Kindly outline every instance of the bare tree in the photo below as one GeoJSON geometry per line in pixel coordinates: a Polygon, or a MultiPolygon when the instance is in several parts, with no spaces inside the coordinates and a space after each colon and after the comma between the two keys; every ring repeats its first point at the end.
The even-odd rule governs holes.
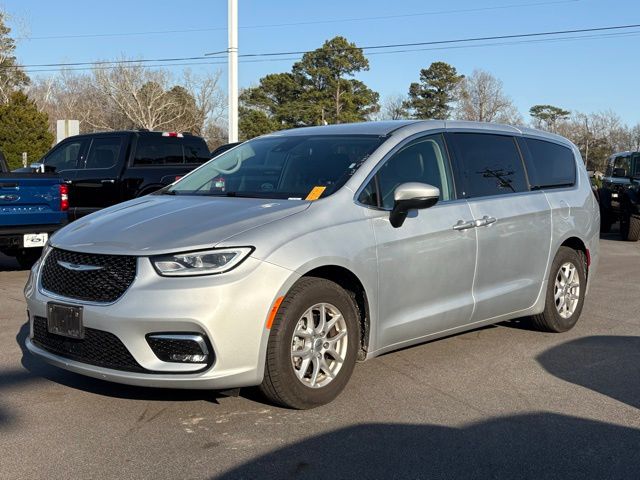
{"type": "Polygon", "coordinates": [[[456,113],[457,119],[485,122],[522,123],[522,118],[509,97],[503,91],[503,85],[500,80],[484,70],[476,69],[469,77],[465,77],[460,84],[459,101],[456,113]]]}
{"type": "Polygon", "coordinates": [[[404,96],[399,94],[389,96],[384,99],[380,115],[382,120],[397,120],[409,118],[409,114],[404,106],[406,100],[404,96]]]}
{"type": "Polygon", "coordinates": [[[219,86],[220,72],[197,76],[188,71],[176,79],[166,71],[148,69],[138,64],[127,64],[108,69],[98,65],[90,74],[78,74],[74,72],[64,71],[54,77],[38,78],[29,89],[29,94],[36,102],[41,111],[48,113],[53,131],[57,119],[80,119],[81,132],[142,128],[157,130],[189,131],[200,135],[208,122],[217,123],[224,115],[226,100],[219,86]]]}
{"type": "Polygon", "coordinates": [[[185,70],[182,83],[194,100],[195,110],[194,115],[195,123],[191,129],[194,133],[198,133],[209,125],[218,125],[226,112],[226,96],[222,91],[219,84],[221,75],[220,71],[209,73],[199,76],[194,75],[191,71],[185,70]]]}
{"type": "Polygon", "coordinates": [[[14,55],[16,47],[14,39],[10,35],[11,30],[6,24],[7,16],[0,8],[0,104],[6,104],[9,100],[11,94],[29,84],[29,78],[23,70],[17,63],[15,55],[14,55]]]}
{"type": "Polygon", "coordinates": [[[126,118],[138,127],[150,130],[157,130],[174,123],[187,114],[187,107],[178,96],[169,94],[170,80],[169,74],[165,71],[148,69],[141,65],[121,64],[111,69],[102,69],[97,67],[93,72],[95,84],[100,93],[104,94],[126,118]]]}

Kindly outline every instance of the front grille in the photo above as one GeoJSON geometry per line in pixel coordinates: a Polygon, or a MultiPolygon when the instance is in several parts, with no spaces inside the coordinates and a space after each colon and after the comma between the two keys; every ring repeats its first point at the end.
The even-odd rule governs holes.
{"type": "Polygon", "coordinates": [[[42,271],[42,287],[49,292],[65,297],[80,300],[104,303],[114,302],[123,295],[133,281],[136,275],[136,257],[128,256],[92,254],[73,252],[54,248],[47,256],[42,271]],[[65,262],[78,266],[100,267],[99,269],[89,270],[75,270],[63,267],[59,262],[65,262]]]}
{"type": "Polygon", "coordinates": [[[84,363],[112,369],[136,372],[150,372],[139,365],[121,341],[114,335],[108,332],[91,328],[84,328],[85,339],[73,339],[49,333],[46,318],[35,316],[33,324],[33,342],[37,345],[52,353],[84,363]]]}

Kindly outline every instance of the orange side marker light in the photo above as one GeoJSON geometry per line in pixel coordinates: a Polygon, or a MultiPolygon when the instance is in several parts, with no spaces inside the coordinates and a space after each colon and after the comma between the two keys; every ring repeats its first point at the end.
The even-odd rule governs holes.
{"type": "Polygon", "coordinates": [[[276,299],[270,311],[266,325],[266,329],[271,329],[274,320],[280,306],[280,305],[284,299],[284,295],[276,299]]]}

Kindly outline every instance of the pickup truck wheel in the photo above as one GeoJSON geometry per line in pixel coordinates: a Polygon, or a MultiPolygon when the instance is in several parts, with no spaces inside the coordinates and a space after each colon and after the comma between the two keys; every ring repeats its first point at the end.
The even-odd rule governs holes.
{"type": "Polygon", "coordinates": [[[42,253],[42,248],[30,248],[28,249],[20,250],[14,255],[20,267],[27,270],[31,268],[40,257],[42,253]]]}
{"type": "Polygon", "coordinates": [[[629,219],[628,228],[627,240],[635,242],[640,239],[640,215],[631,215],[629,219]]]}
{"type": "Polygon", "coordinates": [[[293,286],[280,305],[271,329],[268,345],[264,379],[260,387],[261,392],[271,402],[294,409],[310,409],[330,402],[336,398],[348,382],[355,364],[359,345],[359,323],[356,305],[346,291],[334,282],[321,278],[303,277],[293,286]]]}
{"type": "Polygon", "coordinates": [[[586,286],[586,266],[582,252],[563,246],[559,250],[552,264],[548,281],[545,306],[544,311],[538,315],[534,315],[531,319],[533,326],[539,330],[558,333],[567,331],[574,327],[581,313],[583,305],[586,286]]]}
{"type": "Polygon", "coordinates": [[[619,229],[621,240],[625,241],[629,239],[630,227],[630,219],[631,219],[630,215],[622,213],[620,220],[620,225],[619,229]]]}

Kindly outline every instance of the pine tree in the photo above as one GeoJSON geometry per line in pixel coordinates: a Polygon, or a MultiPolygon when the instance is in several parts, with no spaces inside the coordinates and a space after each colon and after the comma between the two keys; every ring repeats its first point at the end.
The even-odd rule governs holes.
{"type": "Polygon", "coordinates": [[[426,69],[420,70],[420,82],[415,82],[410,85],[409,92],[409,99],[405,102],[404,107],[411,111],[413,117],[420,119],[448,119],[451,113],[456,91],[464,76],[458,74],[456,68],[444,62],[434,62],[426,69]]]}
{"type": "Polygon", "coordinates": [[[0,149],[4,154],[11,169],[22,167],[22,152],[27,152],[29,162],[34,162],[38,160],[51,148],[54,138],[48,127],[48,116],[38,110],[35,104],[23,92],[15,92],[10,95],[8,104],[0,105],[0,149]]]}
{"type": "Polygon", "coordinates": [[[13,92],[29,84],[29,78],[21,68],[17,64],[16,58],[14,54],[16,48],[14,39],[10,35],[11,29],[6,24],[6,15],[0,10],[0,104],[6,104],[13,92]]]}

